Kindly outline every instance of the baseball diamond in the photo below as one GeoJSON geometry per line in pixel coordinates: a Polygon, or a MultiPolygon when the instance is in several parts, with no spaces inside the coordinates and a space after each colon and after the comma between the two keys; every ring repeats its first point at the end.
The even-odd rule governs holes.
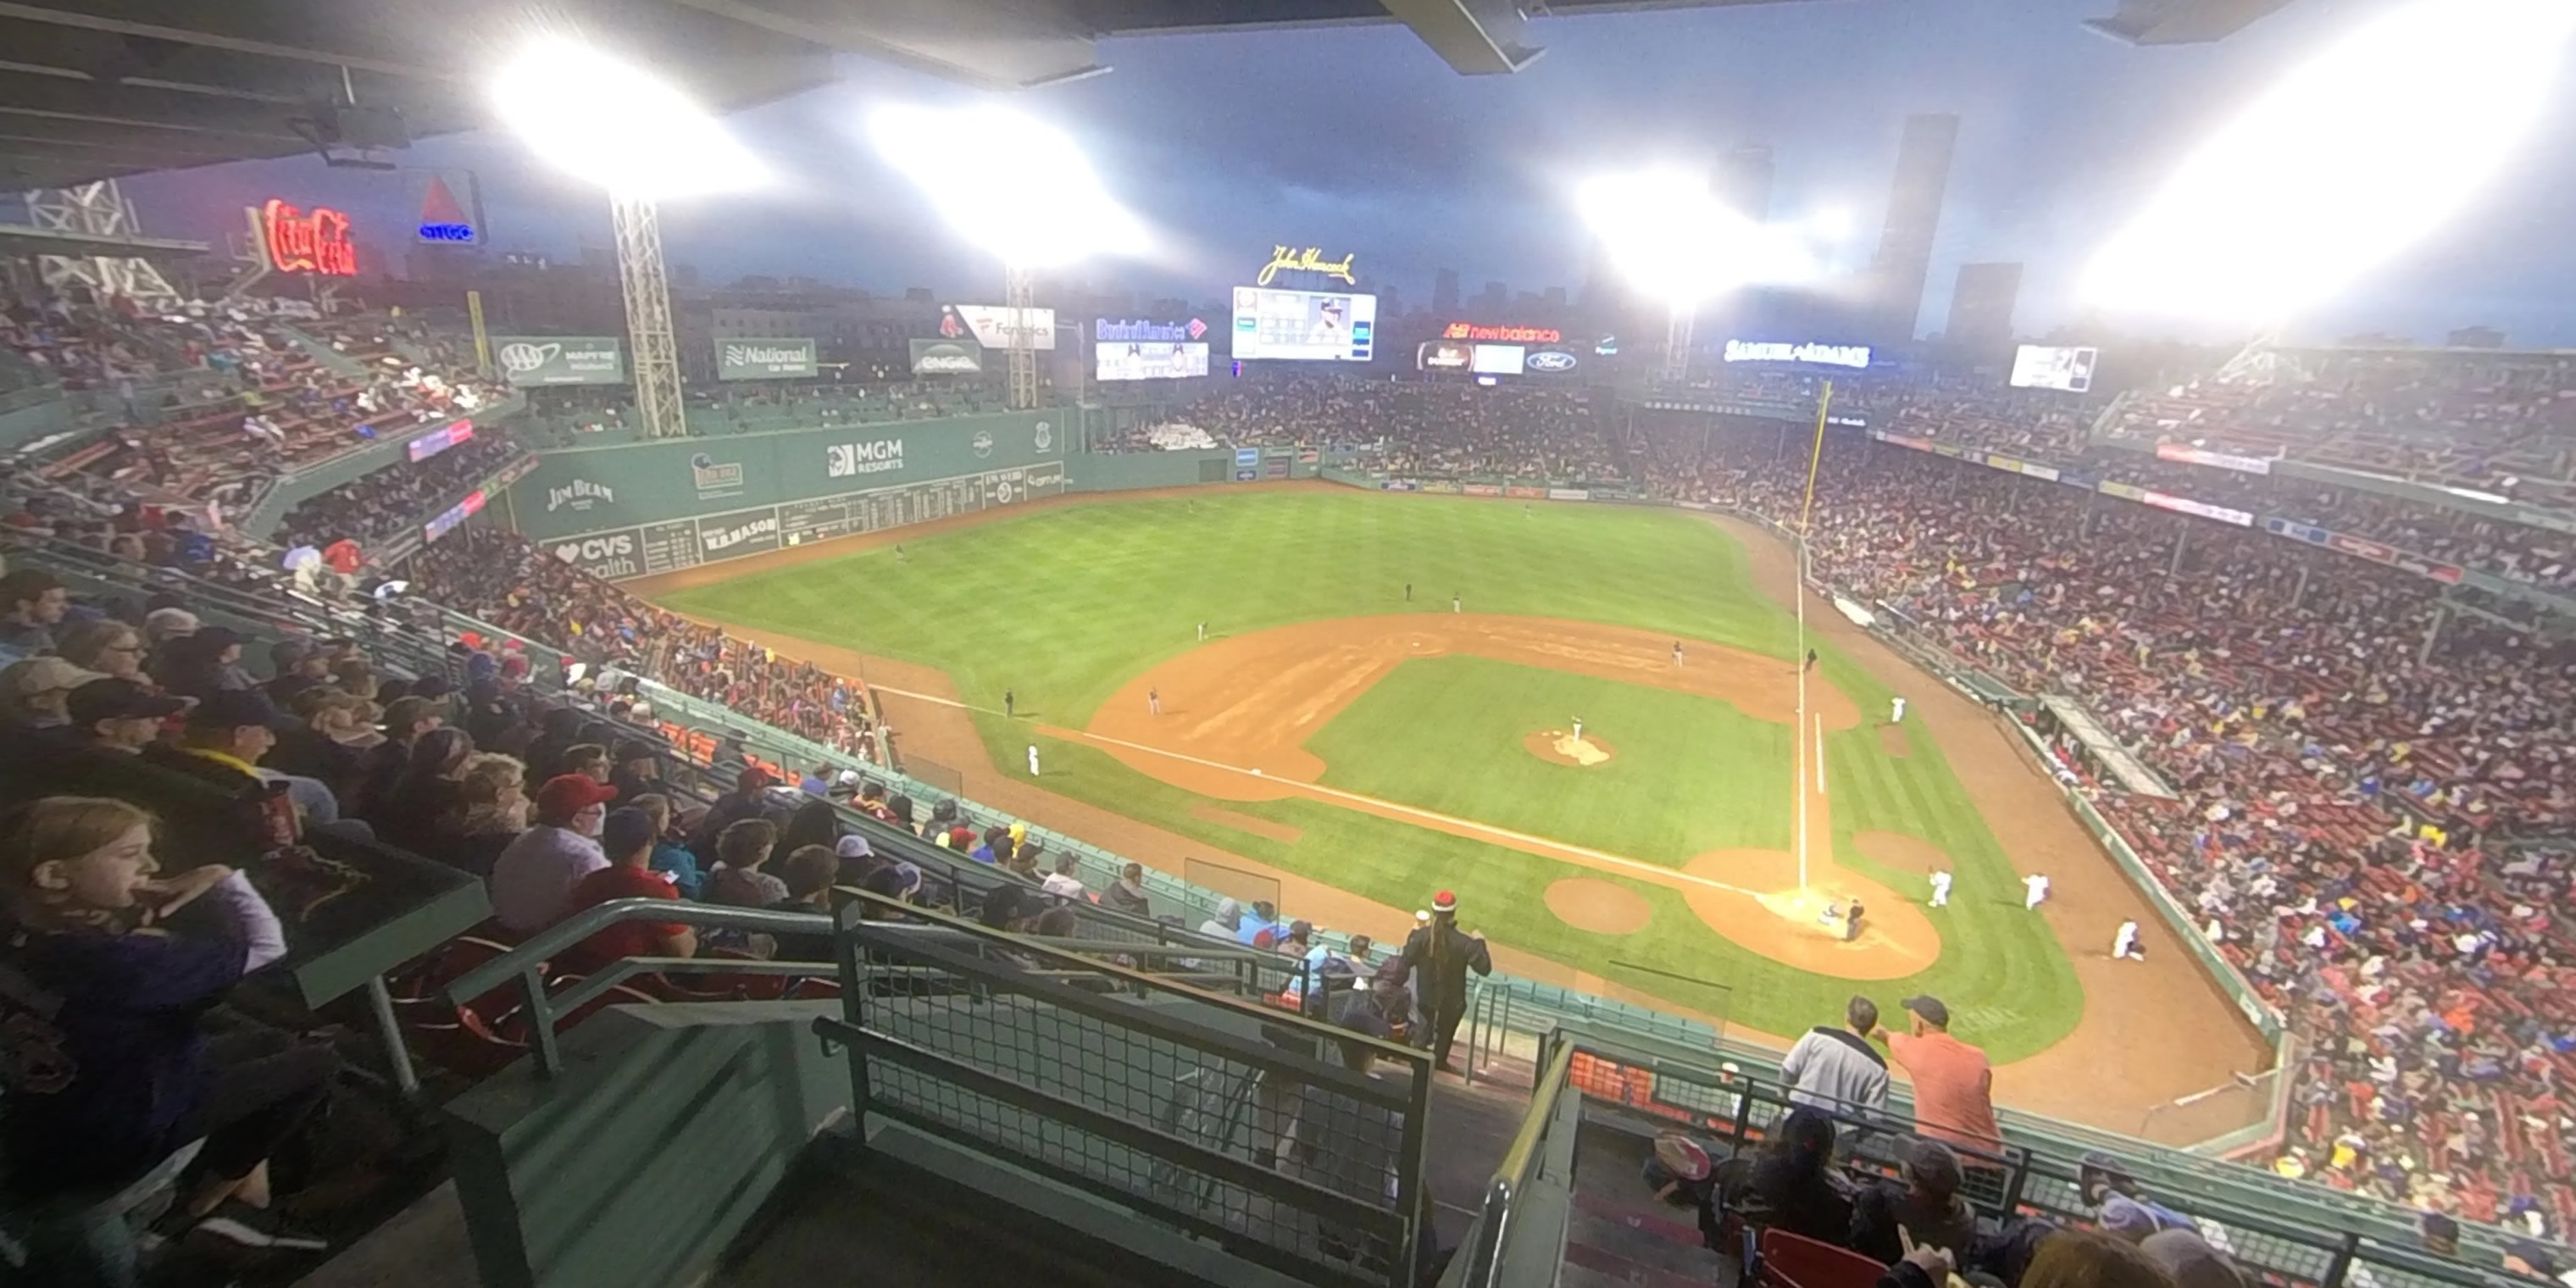
{"type": "Polygon", "coordinates": [[[1062,499],[906,531],[902,560],[887,537],[858,537],[630,583],[665,604],[870,681],[908,761],[956,770],[966,793],[1151,862],[1196,856],[1277,876],[1302,915],[1350,932],[1399,935],[1426,890],[1452,888],[1506,970],[1676,1011],[1720,1011],[1730,1030],[1786,1041],[1862,987],[1888,1003],[1920,991],[1961,999],[1956,1028],[1995,1053],[1999,1094],[2038,1111],[2098,1119],[2105,1075],[2131,1108],[2181,1096],[2262,1060],[2260,1038],[2183,951],[2110,972],[2097,949],[2122,921],[2163,926],[1996,719],[1818,604],[1806,616],[1820,653],[1802,731],[1787,549],[1752,525],[1690,513],[1363,492],[1314,482],[1062,499]],[[2061,891],[2041,913],[2024,911],[2020,873],[2046,870],[2061,891]],[[1812,838],[1803,886],[1794,846],[1802,793],[1812,838]],[[1957,874],[1947,907],[1925,908],[1934,869],[1957,874]],[[1901,692],[1916,712],[1899,726],[1881,719],[1901,692]],[[2056,1071],[2091,1068],[2082,1092],[2056,1071]]]}

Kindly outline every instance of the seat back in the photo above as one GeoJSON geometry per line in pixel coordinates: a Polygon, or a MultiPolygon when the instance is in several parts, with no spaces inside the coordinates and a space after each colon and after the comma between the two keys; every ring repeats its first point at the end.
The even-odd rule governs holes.
{"type": "Polygon", "coordinates": [[[1775,1228],[1766,1228],[1759,1234],[1759,1281],[1763,1288],[1873,1288],[1888,1268],[1868,1256],[1775,1228]]]}

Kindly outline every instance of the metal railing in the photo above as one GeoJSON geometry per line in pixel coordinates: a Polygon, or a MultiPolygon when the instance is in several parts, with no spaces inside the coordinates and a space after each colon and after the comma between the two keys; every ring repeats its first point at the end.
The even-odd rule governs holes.
{"type": "Polygon", "coordinates": [[[920,912],[846,888],[837,892],[842,1016],[816,1020],[815,1032],[850,1052],[854,1111],[891,1120],[1069,1184],[1115,1196],[1141,1213],[1312,1284],[1410,1285],[1428,1225],[1423,1175],[1432,1073],[1427,1055],[1050,944],[920,912]],[[1173,1102],[1190,1074],[1224,1083],[1220,1102],[1245,1093],[1246,1104],[1213,1112],[1173,1102]],[[1363,1068],[1377,1059],[1398,1064],[1408,1076],[1379,1080],[1363,1068]]]}
{"type": "Polygon", "coordinates": [[[1551,1224],[1521,1219],[1535,1183],[1543,1176],[1570,1184],[1572,1151],[1583,1109],[1581,1094],[1569,1094],[1570,1074],[1577,1051],[1574,1043],[1561,1043],[1540,1076],[1529,1112],[1489,1183],[1477,1220],[1460,1260],[1463,1269],[1448,1278],[1450,1288],[1490,1288],[1502,1280],[1507,1265],[1544,1265],[1550,1283],[1563,1257],[1566,1228],[1561,1220],[1551,1224]]]}

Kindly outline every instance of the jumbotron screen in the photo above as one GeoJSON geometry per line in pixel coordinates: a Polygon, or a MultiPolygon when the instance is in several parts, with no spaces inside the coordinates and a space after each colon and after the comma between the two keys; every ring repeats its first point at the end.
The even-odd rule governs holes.
{"type": "Polygon", "coordinates": [[[1232,356],[1239,359],[1369,361],[1373,355],[1375,296],[1364,294],[1327,293],[1247,287],[1234,288],[1232,356]]]}
{"type": "Polygon", "coordinates": [[[2018,348],[2009,381],[2011,387],[2048,389],[2076,393],[2089,392],[2098,355],[2098,348],[2024,345],[2018,348]]]}
{"type": "Polygon", "coordinates": [[[1210,346],[1203,342],[1112,342],[1098,343],[1095,353],[1097,379],[1103,382],[1205,377],[1209,371],[1210,346]]]}

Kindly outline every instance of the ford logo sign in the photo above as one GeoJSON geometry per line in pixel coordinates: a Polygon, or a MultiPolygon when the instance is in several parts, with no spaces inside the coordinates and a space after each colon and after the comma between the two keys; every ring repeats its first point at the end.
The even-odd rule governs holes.
{"type": "Polygon", "coordinates": [[[1525,363],[1529,370],[1540,372],[1563,372],[1573,369],[1577,364],[1577,359],[1573,354],[1561,351],[1542,351],[1529,355],[1525,363]]]}

